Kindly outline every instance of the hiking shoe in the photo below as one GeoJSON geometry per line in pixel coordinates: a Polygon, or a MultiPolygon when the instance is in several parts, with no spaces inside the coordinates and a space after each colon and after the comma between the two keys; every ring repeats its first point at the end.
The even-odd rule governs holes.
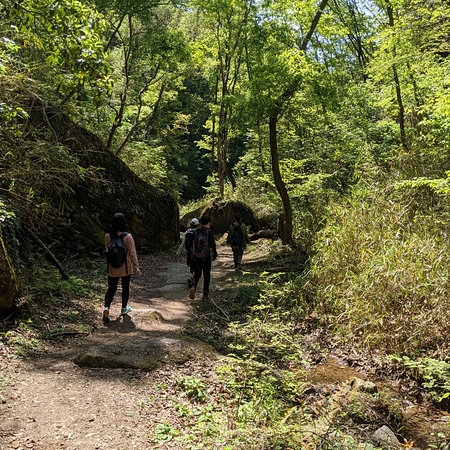
{"type": "Polygon", "coordinates": [[[106,309],[103,313],[102,319],[104,324],[108,324],[110,321],[109,315],[108,315],[105,315],[106,311],[109,314],[109,313],[106,309]]]}
{"type": "Polygon", "coordinates": [[[209,294],[207,293],[203,293],[203,295],[202,299],[204,300],[208,300],[209,298],[209,294]]]}
{"type": "Polygon", "coordinates": [[[191,299],[195,299],[195,288],[193,287],[191,287],[189,293],[189,298],[191,299]]]}
{"type": "Polygon", "coordinates": [[[132,308],[128,306],[125,306],[127,307],[121,309],[121,313],[122,315],[127,314],[132,311],[132,308]]]}

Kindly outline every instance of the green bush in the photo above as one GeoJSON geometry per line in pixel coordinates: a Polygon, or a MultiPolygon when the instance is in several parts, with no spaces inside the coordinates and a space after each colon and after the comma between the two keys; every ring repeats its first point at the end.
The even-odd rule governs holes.
{"type": "Polygon", "coordinates": [[[430,196],[422,197],[414,192],[358,188],[353,195],[340,205],[333,205],[330,209],[327,225],[318,235],[310,270],[306,277],[302,294],[309,300],[313,299],[317,313],[329,328],[336,330],[347,343],[356,343],[371,347],[412,353],[426,349],[432,349],[444,344],[450,331],[447,314],[450,304],[448,222],[448,209],[443,201],[434,203],[430,201],[430,196]]]}

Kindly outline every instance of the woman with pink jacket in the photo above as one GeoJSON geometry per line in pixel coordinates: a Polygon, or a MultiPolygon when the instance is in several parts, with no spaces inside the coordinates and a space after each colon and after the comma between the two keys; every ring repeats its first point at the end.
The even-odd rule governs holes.
{"type": "Polygon", "coordinates": [[[125,216],[121,213],[116,213],[113,217],[110,233],[105,234],[105,248],[107,248],[111,240],[111,236],[120,236],[124,233],[123,241],[126,252],[126,259],[124,264],[118,268],[114,268],[108,263],[108,289],[105,296],[103,316],[103,322],[106,324],[110,322],[109,313],[111,303],[117,290],[119,279],[121,279],[122,289],[122,304],[121,315],[126,314],[133,310],[127,305],[129,299],[131,275],[135,272],[141,276],[134,240],[131,234],[126,232],[126,223],[125,216]]]}

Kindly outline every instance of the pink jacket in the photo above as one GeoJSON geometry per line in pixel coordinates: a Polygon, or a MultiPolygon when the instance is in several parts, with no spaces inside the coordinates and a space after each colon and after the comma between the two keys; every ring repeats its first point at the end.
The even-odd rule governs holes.
{"type": "MultiPolygon", "coordinates": [[[[119,268],[114,268],[108,265],[108,276],[113,277],[121,277],[125,276],[130,275],[135,271],[139,270],[139,263],[137,257],[134,239],[129,232],[123,239],[124,244],[126,251],[126,263],[119,268]]],[[[108,246],[111,240],[109,232],[105,236],[105,248],[108,246]]]]}

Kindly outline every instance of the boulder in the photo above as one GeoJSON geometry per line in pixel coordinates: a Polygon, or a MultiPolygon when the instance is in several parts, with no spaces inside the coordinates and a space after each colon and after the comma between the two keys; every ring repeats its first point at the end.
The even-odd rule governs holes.
{"type": "Polygon", "coordinates": [[[194,339],[190,338],[179,338],[168,336],[163,336],[156,338],[148,339],[138,343],[118,343],[91,347],[78,355],[75,359],[75,363],[81,367],[96,368],[131,368],[150,371],[164,364],[174,364],[181,365],[191,360],[199,359],[204,360],[213,360],[218,358],[219,354],[210,346],[194,339]]]}
{"type": "Polygon", "coordinates": [[[205,207],[203,206],[202,206],[190,212],[183,216],[180,220],[180,231],[185,232],[190,225],[190,223],[193,218],[198,218],[196,219],[200,220],[203,211],[205,207]]]}
{"type": "Polygon", "coordinates": [[[181,218],[181,224],[189,224],[192,217],[196,217],[200,220],[201,216],[206,215],[211,218],[211,228],[214,234],[222,234],[228,232],[231,224],[234,222],[234,215],[238,213],[242,216],[242,220],[250,229],[249,235],[250,234],[259,230],[258,222],[254,213],[248,205],[238,201],[226,201],[214,200],[214,201],[206,205],[202,208],[190,212],[181,218]]]}

